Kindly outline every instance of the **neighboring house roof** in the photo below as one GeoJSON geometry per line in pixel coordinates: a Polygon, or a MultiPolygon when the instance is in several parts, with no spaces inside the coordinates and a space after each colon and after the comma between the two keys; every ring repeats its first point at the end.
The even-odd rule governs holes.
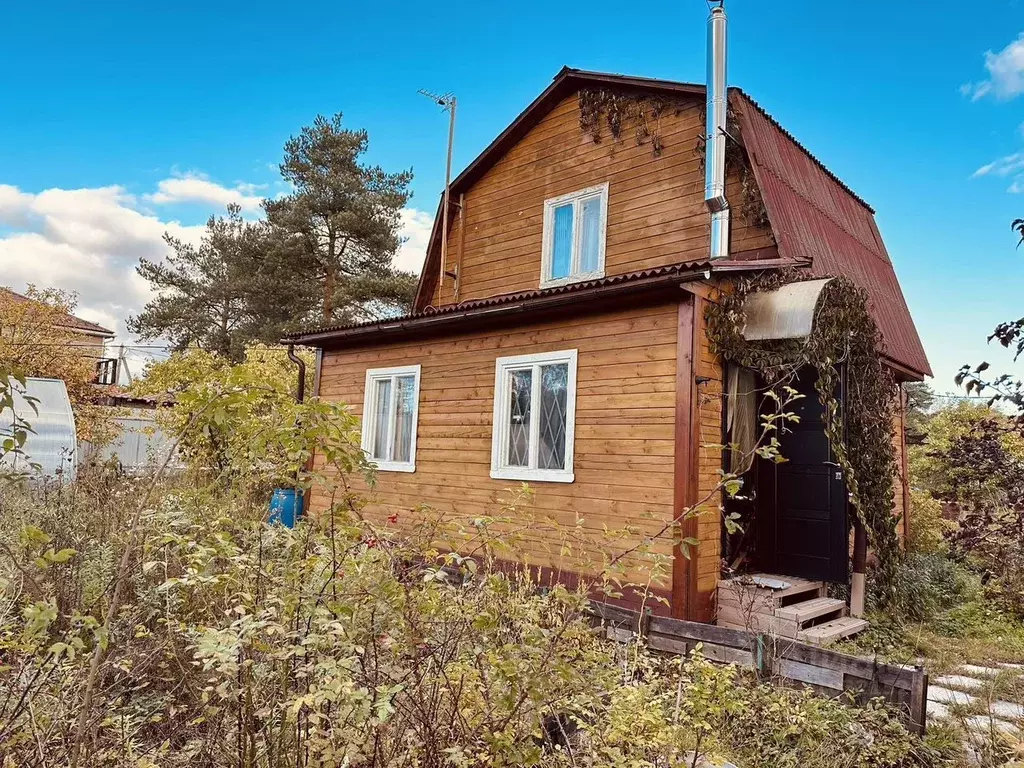
{"type": "MultiPolygon", "coordinates": [[[[114,338],[115,332],[100,325],[66,313],[64,327],[78,331],[88,335],[93,335],[108,338],[114,338]]],[[[0,287],[0,294],[11,300],[18,302],[33,302],[31,298],[23,295],[7,288],[0,287]]]]}

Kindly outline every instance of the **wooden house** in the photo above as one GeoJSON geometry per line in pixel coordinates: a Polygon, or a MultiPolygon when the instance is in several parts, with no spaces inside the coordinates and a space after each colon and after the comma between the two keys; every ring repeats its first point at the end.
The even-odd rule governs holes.
{"type": "MultiPolygon", "coordinates": [[[[641,538],[709,495],[708,513],[685,521],[683,535],[700,540],[691,557],[682,557],[669,536],[655,546],[674,560],[671,582],[663,589],[674,616],[714,621],[724,539],[716,489],[722,464],[725,374],[705,331],[705,306],[737,275],[789,268],[817,277],[846,276],[869,292],[872,314],[884,337],[883,359],[902,383],[931,375],[928,363],[870,208],[742,90],[723,87],[717,104],[702,85],[565,69],[451,184],[446,228],[439,209],[412,313],[386,321],[317,329],[284,340],[317,348],[316,395],[350,404],[363,419],[363,447],[379,470],[370,511],[383,517],[424,504],[466,515],[493,513],[503,492],[522,481],[531,484],[536,510],[571,521],[578,515],[596,530],[634,524],[641,538]],[[711,197],[723,197],[732,215],[723,233],[711,197]],[[714,155],[720,142],[704,140],[713,134],[730,143],[731,162],[714,155]],[[715,169],[725,181],[709,193],[715,169]],[[707,128],[716,113],[729,124],[707,128]]],[[[775,539],[761,569],[792,578],[780,589],[823,600],[823,583],[847,578],[850,545],[841,489],[826,479],[820,499],[777,498],[775,539]],[[804,551],[795,551],[786,532],[802,537],[804,551]]],[[[898,469],[897,513],[903,513],[906,464],[898,469]]],[[[827,454],[803,459],[832,478],[827,454]]],[[[771,592],[769,610],[793,600],[771,592]]],[[[902,428],[897,418],[893,438],[902,448],[902,428]]],[[[328,502],[313,495],[313,513],[328,502]]],[[[828,620],[846,611],[818,612],[828,620]]]]}

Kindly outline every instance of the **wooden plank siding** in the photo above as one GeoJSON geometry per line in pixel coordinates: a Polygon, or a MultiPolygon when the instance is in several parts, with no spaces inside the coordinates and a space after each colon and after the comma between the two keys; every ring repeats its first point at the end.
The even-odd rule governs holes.
{"type": "MultiPolygon", "coordinates": [[[[636,145],[632,124],[624,126],[619,142],[607,135],[597,144],[580,129],[578,99],[575,94],[561,101],[464,194],[462,216],[455,215],[449,229],[448,264],[459,264],[458,300],[466,301],[539,288],[544,200],[607,182],[609,186],[605,271],[608,276],[706,258],[709,239],[709,217],[703,200],[704,178],[698,141],[703,129],[698,100],[677,114],[668,109],[659,119],[658,131],[664,142],[664,151],[655,158],[650,144],[636,145]]],[[[771,246],[775,243],[769,227],[745,225],[742,214],[733,215],[732,248],[736,252],[771,246]]],[[[448,276],[440,286],[435,285],[431,304],[437,307],[456,303],[455,282],[448,276]]],[[[731,168],[727,180],[727,194],[739,205],[744,191],[737,171],[731,168]]]]}
{"type": "MultiPolygon", "coordinates": [[[[495,361],[500,356],[578,349],[574,465],[574,483],[533,482],[532,511],[572,527],[578,514],[590,532],[636,525],[638,533],[615,544],[625,550],[672,520],[675,406],[677,301],[520,325],[513,329],[471,331],[428,340],[398,341],[371,347],[323,351],[319,393],[327,400],[347,402],[361,417],[366,369],[420,363],[421,373],[415,473],[380,472],[374,490],[357,481],[356,488],[371,500],[366,514],[378,520],[397,512],[400,520],[421,503],[460,517],[500,513],[500,501],[518,482],[490,478],[495,361]]],[[[564,562],[558,555],[558,542],[549,529],[529,533],[528,553],[531,564],[568,570],[581,570],[580,562],[564,562]]],[[[325,509],[329,500],[314,493],[309,507],[314,514],[325,509]]],[[[671,555],[671,536],[654,547],[659,554],[671,555]]]]}

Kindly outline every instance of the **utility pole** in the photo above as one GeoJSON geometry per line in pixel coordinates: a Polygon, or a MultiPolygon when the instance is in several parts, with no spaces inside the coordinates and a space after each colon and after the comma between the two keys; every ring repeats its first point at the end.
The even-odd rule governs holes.
{"type": "MultiPolygon", "coordinates": [[[[119,352],[119,359],[120,365],[123,369],[126,375],[128,385],[132,384],[133,380],[131,372],[129,368],[124,344],[121,344],[119,352]]],[[[119,383],[118,380],[115,384],[119,383]]]]}
{"type": "Polygon", "coordinates": [[[445,274],[451,276],[454,280],[458,280],[458,273],[447,271],[448,215],[450,202],[449,195],[455,124],[457,100],[453,93],[447,93],[440,95],[421,89],[419,93],[431,99],[449,113],[449,127],[447,149],[445,183],[441,213],[442,221],[441,259],[440,280],[442,285],[445,274]]]}

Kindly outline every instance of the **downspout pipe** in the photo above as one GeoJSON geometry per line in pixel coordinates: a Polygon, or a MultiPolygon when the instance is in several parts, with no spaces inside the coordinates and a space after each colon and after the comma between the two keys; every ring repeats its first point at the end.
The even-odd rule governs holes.
{"type": "Polygon", "coordinates": [[[298,378],[296,394],[296,401],[300,403],[304,402],[305,390],[306,366],[304,361],[294,353],[294,344],[289,344],[287,348],[287,355],[290,361],[294,363],[298,369],[298,378]]]}
{"type": "MultiPolygon", "coordinates": [[[[290,361],[296,365],[298,370],[298,377],[296,393],[296,401],[300,404],[304,402],[305,390],[306,368],[305,362],[301,358],[295,354],[294,348],[294,344],[288,344],[287,349],[287,355],[290,361]]],[[[299,486],[299,474],[300,470],[296,470],[295,485],[295,503],[296,507],[295,514],[296,520],[305,513],[306,495],[299,486]]]]}
{"type": "Polygon", "coordinates": [[[706,119],[705,201],[710,213],[710,237],[709,258],[713,260],[728,258],[730,250],[730,211],[725,190],[725,169],[727,113],[728,108],[727,79],[727,17],[722,3],[711,10],[707,24],[706,119]]]}

